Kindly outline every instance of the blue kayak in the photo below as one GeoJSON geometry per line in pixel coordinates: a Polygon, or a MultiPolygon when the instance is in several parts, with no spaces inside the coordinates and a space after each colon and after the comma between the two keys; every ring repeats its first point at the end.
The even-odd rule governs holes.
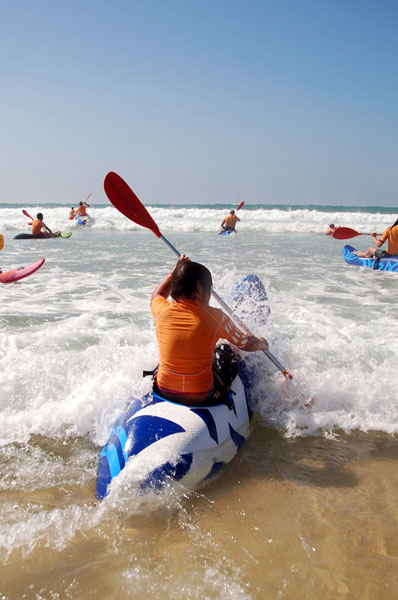
{"type": "Polygon", "coordinates": [[[398,256],[393,256],[393,257],[377,259],[373,258],[363,258],[359,257],[356,253],[357,250],[353,247],[349,245],[345,245],[343,249],[343,257],[347,263],[357,266],[362,266],[371,268],[375,270],[398,272],[398,256]]]}
{"type": "MultiPolygon", "coordinates": [[[[192,488],[209,479],[233,458],[249,435],[252,412],[249,403],[250,394],[255,375],[249,361],[239,356],[238,376],[232,382],[229,407],[225,404],[210,406],[187,406],[167,400],[153,392],[139,398],[133,398],[125,413],[117,421],[100,455],[96,486],[97,498],[102,499],[109,493],[112,482],[128,464],[129,476],[143,488],[162,488],[168,480],[173,479],[181,482],[184,486],[192,488]]],[[[243,303],[245,312],[247,299],[253,311],[258,306],[260,323],[265,324],[269,310],[264,286],[256,276],[251,275],[243,279],[233,290],[233,299],[236,306],[243,303]]]]}

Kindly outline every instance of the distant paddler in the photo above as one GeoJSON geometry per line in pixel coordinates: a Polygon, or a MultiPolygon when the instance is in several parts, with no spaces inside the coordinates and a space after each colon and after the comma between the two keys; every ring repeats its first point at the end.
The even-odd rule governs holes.
{"type": "Polygon", "coordinates": [[[329,224],[327,229],[325,231],[325,235],[332,235],[333,233],[337,228],[338,227],[333,224],[329,224]]]}
{"type": "Polygon", "coordinates": [[[76,216],[81,217],[84,221],[85,219],[86,222],[89,217],[86,210],[90,205],[86,202],[81,201],[80,203],[79,201],[79,205],[75,212],[76,214],[76,216]]]}
{"type": "Polygon", "coordinates": [[[69,214],[69,220],[74,220],[76,215],[75,212],[74,207],[71,207],[69,214]]]}
{"type": "Polygon", "coordinates": [[[56,231],[54,234],[52,231],[43,221],[43,214],[37,212],[36,219],[31,221],[29,224],[32,228],[32,235],[36,236],[45,237],[58,237],[61,235],[61,231],[56,231]]]}
{"type": "Polygon", "coordinates": [[[238,221],[240,221],[240,218],[236,216],[235,211],[234,209],[231,209],[229,213],[223,220],[221,224],[221,228],[222,228],[221,232],[218,233],[220,234],[224,232],[222,231],[231,231],[236,232],[235,226],[238,221]]]}

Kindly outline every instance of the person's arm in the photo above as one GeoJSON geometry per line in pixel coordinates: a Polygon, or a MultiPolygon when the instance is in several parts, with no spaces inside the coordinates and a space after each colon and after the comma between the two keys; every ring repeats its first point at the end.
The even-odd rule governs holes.
{"type": "Polygon", "coordinates": [[[53,236],[53,233],[49,227],[43,222],[42,224],[42,228],[43,228],[49,232],[51,236],[52,234],[53,236]]]}
{"type": "Polygon", "coordinates": [[[236,216],[236,220],[239,221],[240,221],[240,218],[239,217],[235,215],[236,216]]]}
{"type": "Polygon", "coordinates": [[[157,296],[161,296],[166,299],[167,299],[170,294],[171,284],[171,279],[175,268],[181,263],[190,261],[189,257],[184,254],[182,254],[178,260],[175,266],[166,276],[162,281],[155,289],[152,295],[151,299],[151,303],[157,296]]]}
{"type": "Polygon", "coordinates": [[[90,205],[86,202],[82,203],[87,207],[90,207],[90,205]]]}
{"type": "Polygon", "coordinates": [[[222,320],[220,329],[218,333],[220,337],[224,337],[240,349],[248,352],[252,352],[264,350],[264,351],[268,349],[268,341],[264,338],[259,338],[252,334],[246,333],[237,326],[230,317],[220,311],[222,315],[222,320]]]}
{"type": "Polygon", "coordinates": [[[151,303],[157,296],[161,296],[166,299],[167,299],[170,293],[171,283],[171,279],[174,268],[163,280],[155,289],[152,295],[151,299],[151,303]]]}
{"type": "Polygon", "coordinates": [[[379,241],[377,238],[377,233],[372,233],[372,238],[375,244],[379,247],[380,247],[385,243],[386,239],[383,240],[384,234],[382,236],[379,241]]]}

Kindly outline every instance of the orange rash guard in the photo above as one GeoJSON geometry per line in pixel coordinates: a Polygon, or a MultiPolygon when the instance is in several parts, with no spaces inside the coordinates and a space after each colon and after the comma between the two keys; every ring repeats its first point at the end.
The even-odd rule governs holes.
{"type": "Polygon", "coordinates": [[[219,309],[210,306],[198,300],[169,301],[161,296],[156,296],[151,303],[151,310],[156,322],[156,331],[159,347],[160,364],[157,374],[157,384],[162,392],[188,395],[210,392],[213,385],[212,361],[214,349],[219,338],[226,339],[241,349],[245,349],[248,341],[248,336],[236,327],[232,320],[219,309]]]}
{"type": "Polygon", "coordinates": [[[394,226],[391,230],[389,226],[384,232],[380,240],[384,243],[388,238],[387,252],[392,255],[398,255],[398,226],[394,226]]]}

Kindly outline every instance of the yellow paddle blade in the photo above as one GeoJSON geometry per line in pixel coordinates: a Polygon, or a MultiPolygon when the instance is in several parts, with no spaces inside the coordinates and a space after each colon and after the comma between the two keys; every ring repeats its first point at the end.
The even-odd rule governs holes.
{"type": "Polygon", "coordinates": [[[0,251],[3,248],[4,244],[4,238],[2,234],[0,234],[0,251]]]}

